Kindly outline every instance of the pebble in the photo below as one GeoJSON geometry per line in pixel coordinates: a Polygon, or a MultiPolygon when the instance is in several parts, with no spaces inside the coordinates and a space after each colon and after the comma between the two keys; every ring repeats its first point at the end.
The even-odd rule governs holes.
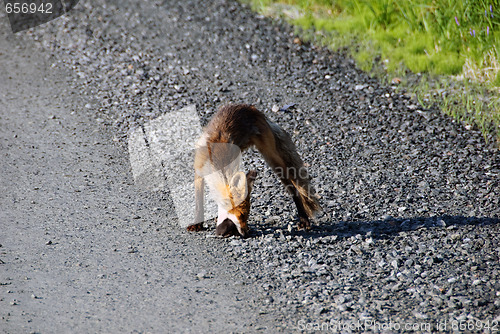
{"type": "Polygon", "coordinates": [[[204,279],[209,278],[209,276],[207,272],[208,271],[203,270],[199,272],[196,276],[199,280],[203,280],[204,279]]]}

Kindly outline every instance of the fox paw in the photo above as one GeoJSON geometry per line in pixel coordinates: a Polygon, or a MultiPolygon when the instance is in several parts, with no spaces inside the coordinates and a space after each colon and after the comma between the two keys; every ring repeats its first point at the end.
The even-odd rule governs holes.
{"type": "Polygon", "coordinates": [[[297,225],[297,229],[300,230],[309,230],[311,229],[311,225],[309,219],[306,217],[299,217],[299,221],[297,225]]]}
{"type": "Polygon", "coordinates": [[[193,225],[187,226],[187,231],[194,232],[196,232],[204,230],[203,225],[203,223],[198,223],[193,225]]]}

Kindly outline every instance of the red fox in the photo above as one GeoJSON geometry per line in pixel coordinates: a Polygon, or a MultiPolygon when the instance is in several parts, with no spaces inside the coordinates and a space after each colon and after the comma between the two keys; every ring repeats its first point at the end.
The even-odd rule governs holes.
{"type": "Polygon", "coordinates": [[[297,229],[310,229],[310,218],[321,209],[316,197],[315,189],[310,184],[309,176],[303,162],[299,156],[290,136],[276,124],[272,122],[262,113],[252,105],[238,104],[231,104],[222,107],[214,116],[204,130],[202,135],[196,144],[194,165],[195,173],[195,223],[187,227],[187,231],[198,231],[203,228],[204,214],[204,187],[205,181],[215,198],[218,208],[218,216],[216,230],[216,235],[221,236],[239,235],[245,238],[248,234],[248,228],[247,224],[250,208],[250,195],[257,173],[254,169],[246,174],[239,170],[241,152],[252,146],[255,146],[292,196],[297,208],[299,219],[297,229]]]}

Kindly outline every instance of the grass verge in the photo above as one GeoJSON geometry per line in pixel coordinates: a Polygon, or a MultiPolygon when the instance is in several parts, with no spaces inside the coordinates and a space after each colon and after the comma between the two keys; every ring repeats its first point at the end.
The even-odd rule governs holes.
{"type": "Polygon", "coordinates": [[[467,128],[478,127],[487,141],[492,137],[500,148],[500,17],[498,0],[398,0],[239,0],[251,5],[253,9],[267,16],[283,18],[295,26],[302,39],[326,46],[334,50],[347,48],[357,63],[358,67],[388,81],[396,79],[401,82],[399,88],[413,93],[416,99],[424,108],[437,107],[450,116],[463,123],[467,128]]]}

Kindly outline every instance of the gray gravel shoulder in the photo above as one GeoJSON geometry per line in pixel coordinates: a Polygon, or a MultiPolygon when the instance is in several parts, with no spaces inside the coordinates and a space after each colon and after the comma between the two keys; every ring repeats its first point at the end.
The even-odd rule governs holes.
{"type": "MultiPolygon", "coordinates": [[[[287,228],[295,219],[295,208],[255,151],[246,156],[246,165],[262,170],[256,185],[251,222],[254,237],[244,240],[203,238],[211,233],[187,236],[175,229],[175,217],[167,212],[156,220],[142,212],[168,207],[168,195],[148,194],[159,201],[153,206],[147,201],[126,211],[140,216],[145,226],[155,220],[168,233],[182,236],[188,245],[195,243],[214,251],[214,276],[225,275],[224,264],[231,265],[230,281],[250,284],[249,290],[235,289],[242,304],[256,300],[251,316],[272,319],[273,330],[309,331],[316,325],[361,324],[414,324],[435,332],[441,323],[447,324],[447,330],[460,321],[474,321],[478,324],[500,320],[499,244],[500,192],[500,155],[492,142],[486,143],[478,131],[465,129],[436,110],[425,110],[404,93],[396,93],[394,87],[383,86],[355,67],[352,59],[312,45],[297,43],[290,28],[282,23],[269,21],[233,1],[84,1],[67,16],[26,33],[26,38],[33,40],[56,67],[71,68],[79,79],[73,84],[86,98],[89,111],[96,111],[96,121],[111,131],[116,143],[125,145],[128,131],[169,111],[194,104],[205,122],[220,104],[228,101],[253,103],[290,132],[309,167],[325,210],[311,233],[298,233],[287,228]],[[295,107],[283,112],[277,107],[293,103],[295,107]]],[[[169,242],[152,234],[143,234],[148,243],[169,242]]],[[[158,264],[151,271],[163,273],[165,268],[158,264]]]]}

